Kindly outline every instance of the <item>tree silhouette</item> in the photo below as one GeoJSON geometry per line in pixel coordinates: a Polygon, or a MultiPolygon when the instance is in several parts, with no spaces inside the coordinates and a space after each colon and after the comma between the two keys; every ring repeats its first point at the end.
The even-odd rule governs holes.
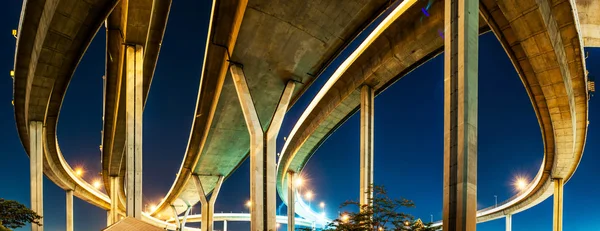
{"type": "Polygon", "coordinates": [[[42,217],[33,211],[22,204],[16,201],[11,200],[7,200],[0,198],[0,230],[14,229],[19,228],[24,226],[28,223],[32,223],[40,225],[39,221],[42,217]]]}

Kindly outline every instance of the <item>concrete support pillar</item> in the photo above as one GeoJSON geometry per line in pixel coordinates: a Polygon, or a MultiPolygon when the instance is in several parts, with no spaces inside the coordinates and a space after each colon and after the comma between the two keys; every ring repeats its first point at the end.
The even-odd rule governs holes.
{"type": "Polygon", "coordinates": [[[227,220],[224,220],[223,223],[223,231],[227,231],[227,220]]]}
{"type": "Polygon", "coordinates": [[[374,131],[374,91],[370,86],[364,85],[361,88],[361,109],[360,113],[361,117],[360,138],[360,205],[372,204],[370,198],[374,197],[372,192],[374,167],[373,163],[374,159],[373,153],[374,149],[373,145],[374,131]]]}
{"type": "Polygon", "coordinates": [[[505,230],[507,231],[511,231],[512,229],[512,214],[508,214],[506,215],[506,219],[505,230]]]}
{"type": "Polygon", "coordinates": [[[108,225],[111,225],[115,223],[119,220],[118,217],[118,210],[119,200],[118,193],[120,185],[119,184],[119,180],[117,176],[111,176],[110,179],[110,195],[109,195],[111,199],[111,207],[108,213],[108,225]]]}
{"type": "Polygon", "coordinates": [[[289,170],[288,175],[288,180],[287,185],[288,183],[287,200],[287,206],[288,226],[288,231],[295,231],[295,199],[296,195],[295,180],[295,173],[289,170]]]}
{"type": "Polygon", "coordinates": [[[276,230],[276,139],[289,104],[295,85],[293,81],[288,82],[280,99],[270,124],[265,135],[249,90],[244,73],[241,67],[236,65],[231,65],[230,70],[246,123],[250,136],[250,200],[252,204],[250,209],[251,215],[251,231],[276,230]]]}
{"type": "Polygon", "coordinates": [[[113,224],[111,217],[111,210],[107,210],[106,213],[107,211],[106,222],[107,222],[106,225],[107,227],[113,224]]]}
{"type": "MultiPolygon", "coordinates": [[[[30,189],[31,209],[39,215],[43,217],[44,216],[43,211],[43,143],[42,139],[43,129],[43,123],[40,121],[31,121],[29,127],[29,137],[30,145],[29,143],[30,166],[30,189]]],[[[43,231],[43,218],[39,220],[41,225],[31,224],[31,231],[43,231]]]]}
{"type": "Polygon", "coordinates": [[[67,190],[66,193],[66,231],[72,231],[74,230],[73,213],[73,190],[67,190]]]}
{"type": "Polygon", "coordinates": [[[445,40],[445,68],[444,137],[444,164],[443,231],[476,231],[477,193],[477,156],[478,68],[479,5],[479,0],[445,0],[445,31],[443,36],[445,40]]]}
{"type": "Polygon", "coordinates": [[[143,48],[139,45],[126,45],[126,74],[125,78],[126,86],[126,132],[127,136],[126,141],[126,175],[127,195],[126,212],[127,216],[141,219],[142,205],[142,128],[143,86],[143,48]]]}
{"type": "Polygon", "coordinates": [[[219,176],[216,184],[209,199],[208,192],[205,191],[203,187],[199,175],[194,175],[193,177],[195,181],[197,190],[198,190],[201,204],[201,231],[214,231],[214,208],[215,202],[218,196],[224,178],[223,176],[219,176]]]}
{"type": "Polygon", "coordinates": [[[554,194],[553,199],[554,197],[553,226],[553,231],[562,231],[563,223],[563,196],[564,180],[561,178],[555,178],[554,180],[553,178],[554,186],[554,194]]]}

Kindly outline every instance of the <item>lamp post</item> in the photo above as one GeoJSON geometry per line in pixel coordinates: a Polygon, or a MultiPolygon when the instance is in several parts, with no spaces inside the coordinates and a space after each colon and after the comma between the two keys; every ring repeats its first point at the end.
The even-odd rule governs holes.
{"type": "Polygon", "coordinates": [[[495,199],[495,206],[496,208],[498,204],[497,195],[494,195],[495,199]]]}

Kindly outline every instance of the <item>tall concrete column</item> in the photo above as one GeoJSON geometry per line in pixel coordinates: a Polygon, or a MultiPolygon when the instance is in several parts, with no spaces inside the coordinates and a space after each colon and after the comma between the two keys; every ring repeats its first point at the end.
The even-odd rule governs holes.
{"type": "Polygon", "coordinates": [[[110,226],[112,223],[111,219],[110,218],[110,210],[106,210],[106,227],[110,226]]]}
{"type": "Polygon", "coordinates": [[[506,215],[506,219],[505,230],[507,231],[511,231],[512,229],[512,214],[508,214],[506,215]]]}
{"type": "Polygon", "coordinates": [[[223,223],[223,231],[227,231],[227,220],[224,220],[223,223]]]}
{"type": "MultiPolygon", "coordinates": [[[[39,215],[43,217],[43,149],[42,137],[43,131],[43,123],[40,121],[31,121],[29,127],[29,138],[30,143],[29,147],[30,163],[30,189],[31,209],[39,215]]],[[[43,218],[38,222],[42,225],[31,224],[32,231],[43,231],[43,219],[43,218]]]]}
{"type": "Polygon", "coordinates": [[[364,85],[361,88],[361,106],[360,113],[361,117],[360,138],[360,204],[363,205],[372,204],[370,199],[373,195],[372,187],[373,185],[373,180],[374,164],[373,166],[374,157],[373,153],[374,149],[373,145],[374,133],[374,91],[370,86],[364,85]]]}
{"type": "Polygon", "coordinates": [[[67,190],[66,193],[66,231],[72,231],[74,230],[73,213],[73,191],[71,190],[67,190]]]}
{"type": "Polygon", "coordinates": [[[208,192],[205,191],[200,180],[200,176],[194,175],[193,177],[195,181],[197,190],[198,190],[201,204],[201,231],[213,231],[214,227],[214,206],[220,190],[224,178],[223,176],[219,176],[216,184],[209,199],[208,196],[208,192]]]}
{"type": "Polygon", "coordinates": [[[139,45],[127,45],[126,48],[126,131],[126,175],[127,195],[126,212],[127,216],[141,219],[142,205],[142,131],[143,83],[143,48],[139,45]]]}
{"type": "Polygon", "coordinates": [[[563,196],[564,180],[561,178],[555,178],[554,180],[553,178],[554,186],[554,194],[553,199],[554,197],[553,226],[553,231],[562,231],[563,223],[563,196]]]}
{"type": "Polygon", "coordinates": [[[265,135],[249,89],[242,68],[236,65],[231,65],[230,70],[246,123],[250,136],[250,200],[252,204],[250,209],[251,215],[251,231],[276,230],[276,162],[276,139],[289,104],[295,85],[293,81],[288,82],[280,99],[265,135]]]}
{"type": "Polygon", "coordinates": [[[291,171],[290,171],[286,174],[288,174],[288,180],[287,185],[288,183],[287,198],[287,206],[288,226],[288,231],[295,231],[295,199],[296,195],[295,180],[295,173],[291,171]]]}
{"type": "Polygon", "coordinates": [[[111,225],[115,223],[119,220],[118,217],[118,210],[119,200],[118,193],[120,185],[119,184],[119,180],[117,176],[111,176],[110,179],[110,196],[111,202],[107,220],[108,220],[108,224],[111,225]]]}
{"type": "Polygon", "coordinates": [[[445,30],[443,36],[445,40],[445,50],[444,54],[445,62],[444,70],[445,74],[444,131],[444,164],[443,231],[476,231],[477,193],[477,148],[478,62],[479,0],[446,0],[445,7],[445,30]]]}

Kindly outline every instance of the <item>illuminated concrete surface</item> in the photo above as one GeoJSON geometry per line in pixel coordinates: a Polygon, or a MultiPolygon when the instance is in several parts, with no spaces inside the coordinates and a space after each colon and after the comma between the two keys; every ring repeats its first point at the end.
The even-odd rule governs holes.
{"type": "Polygon", "coordinates": [[[476,230],[477,204],[477,178],[478,100],[479,18],[478,0],[459,0],[455,1],[445,1],[444,28],[446,28],[444,35],[444,165],[443,188],[443,231],[459,231],[476,230]]]}
{"type": "MultiPolygon", "coordinates": [[[[586,80],[580,33],[575,20],[574,7],[568,0],[552,4],[552,11],[547,1],[538,7],[535,1],[519,1],[518,5],[514,2],[483,1],[480,5],[481,14],[506,50],[524,84],[531,100],[543,133],[545,161],[530,187],[520,194],[494,208],[488,208],[478,211],[478,222],[501,218],[508,214],[514,214],[534,206],[552,195],[553,189],[550,176],[567,179],[572,176],[581,158],[587,129],[587,100],[586,80]]],[[[338,77],[334,75],[330,80],[302,116],[287,140],[283,150],[278,170],[278,190],[280,195],[286,202],[286,172],[290,170],[298,172],[322,142],[351,115],[357,110],[360,102],[357,87],[365,83],[372,83],[377,94],[398,79],[441,52],[442,41],[437,29],[442,28],[443,10],[443,3],[437,2],[430,7],[430,17],[421,23],[417,19],[421,13],[419,7],[411,8],[406,12],[388,28],[338,77]]],[[[480,23],[480,27],[484,27],[486,23],[480,23]]]]}
{"type": "MultiPolygon", "coordinates": [[[[218,76],[202,78],[203,89],[199,93],[196,114],[183,164],[178,176],[159,212],[168,208],[170,203],[197,202],[197,192],[188,184],[191,173],[231,173],[247,155],[249,138],[243,128],[228,134],[221,125],[234,121],[231,126],[243,127],[241,111],[232,101],[236,99],[227,76],[227,50],[232,56],[232,60],[242,64],[253,77],[248,80],[251,91],[269,89],[258,94],[257,112],[265,114],[272,113],[276,105],[273,95],[280,93],[289,77],[306,84],[298,85],[294,99],[298,98],[306,87],[360,30],[385,8],[387,1],[347,2],[344,8],[315,5],[324,12],[302,7],[301,1],[272,4],[260,2],[232,1],[220,1],[218,24],[209,33],[217,44],[207,43],[204,76],[218,76]],[[277,50],[302,51],[300,56],[268,53],[267,45],[277,50]],[[230,137],[240,137],[238,148],[221,144],[230,137]],[[217,164],[216,154],[227,153],[227,162],[217,164]],[[253,36],[262,29],[270,32],[261,34],[266,40],[257,40],[253,36]],[[271,33],[272,28],[281,28],[290,34],[271,33]],[[288,47],[279,37],[294,37],[288,47]],[[304,9],[295,16],[284,9],[304,9]],[[316,15],[306,15],[308,12],[322,12],[316,15]]],[[[123,110],[117,110],[124,97],[116,97],[121,93],[120,79],[123,38],[119,38],[118,31],[127,28],[128,38],[142,37],[146,39],[134,43],[145,44],[144,69],[144,103],[149,88],[168,15],[170,1],[129,1],[132,15],[123,17],[117,0],[100,0],[92,3],[72,0],[48,0],[42,5],[36,1],[25,2],[18,30],[15,57],[14,102],[18,132],[25,150],[31,156],[29,121],[44,121],[43,173],[63,190],[73,190],[75,196],[104,209],[110,210],[111,199],[76,176],[61,154],[56,137],[56,124],[66,89],[78,62],[100,26],[107,20],[107,67],[103,145],[103,174],[105,186],[109,192],[109,176],[124,177],[125,167],[118,157],[122,154],[125,131],[118,121],[123,110]],[[136,14],[147,16],[149,22],[127,27],[126,19],[136,14]]],[[[545,161],[529,190],[494,208],[479,211],[479,221],[486,221],[524,210],[544,200],[554,192],[551,178],[562,178],[566,181],[572,176],[581,157],[587,126],[587,102],[582,41],[592,46],[597,30],[588,25],[597,25],[593,12],[598,2],[581,0],[574,7],[570,1],[540,1],[539,7],[532,1],[524,1],[517,6],[507,2],[484,1],[480,7],[482,14],[507,51],[524,83],[540,122],[545,146],[545,161]],[[579,16],[581,26],[575,20],[579,16]]],[[[326,93],[320,103],[322,114],[311,118],[313,129],[301,129],[303,138],[293,137],[298,142],[292,169],[300,170],[314,149],[351,114],[357,109],[360,102],[356,88],[366,82],[374,86],[375,93],[379,93],[392,82],[441,52],[441,42],[436,29],[441,25],[441,8],[437,2],[432,7],[430,20],[418,26],[414,20],[421,12],[412,9],[390,26],[349,68],[353,74],[344,74],[343,81],[334,82],[336,91],[326,93]]],[[[119,191],[119,209],[124,210],[123,187],[119,191]]],[[[278,187],[286,187],[281,176],[279,172],[278,187]]],[[[269,121],[260,121],[266,127],[269,121]]]]}
{"type": "Polygon", "coordinates": [[[269,1],[265,0],[249,1],[225,0],[219,2],[219,7],[213,9],[213,24],[207,36],[215,42],[206,44],[204,67],[194,120],[182,166],[172,187],[153,215],[168,214],[168,204],[180,205],[197,203],[198,199],[196,190],[190,182],[191,173],[200,175],[206,189],[211,191],[217,179],[202,176],[222,175],[227,177],[236,169],[249,154],[250,137],[245,127],[245,122],[228,69],[231,62],[242,65],[255,105],[262,129],[266,130],[287,82],[292,80],[300,83],[296,85],[292,98],[294,102],[313,80],[361,30],[386,8],[389,1],[385,0],[315,1],[309,4],[305,1],[269,1]]]}

